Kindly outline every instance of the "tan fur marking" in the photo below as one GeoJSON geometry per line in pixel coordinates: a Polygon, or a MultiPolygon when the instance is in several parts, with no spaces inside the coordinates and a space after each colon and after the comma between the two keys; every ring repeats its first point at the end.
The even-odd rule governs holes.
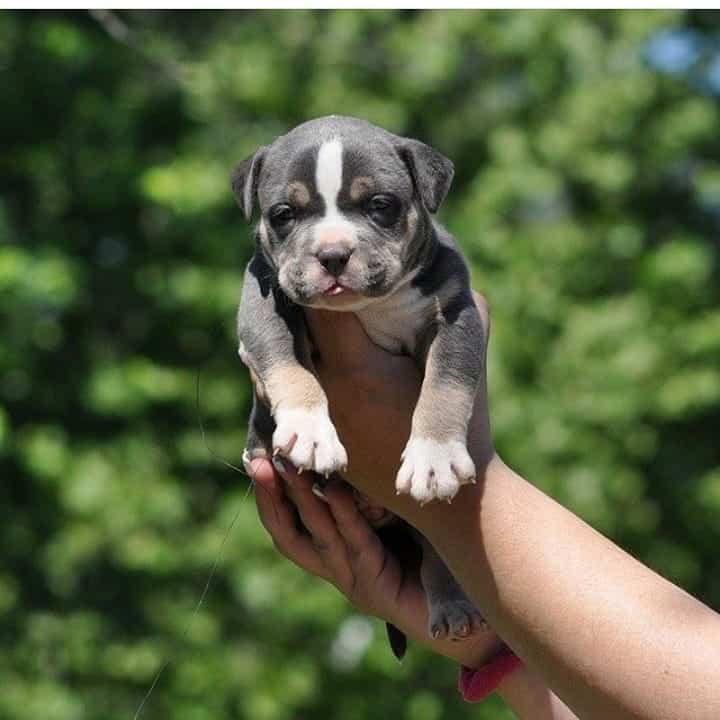
{"type": "Polygon", "coordinates": [[[289,183],[288,190],[288,197],[290,201],[302,208],[305,208],[310,202],[310,194],[307,187],[304,183],[297,181],[289,183]]]}
{"type": "MultiPolygon", "coordinates": [[[[421,438],[428,438],[440,443],[451,440],[464,439],[467,434],[467,427],[472,410],[474,398],[467,388],[452,382],[433,383],[424,383],[419,401],[414,412],[412,422],[412,435],[421,438]],[[442,408],[452,408],[447,411],[442,408]]],[[[424,376],[438,376],[431,366],[433,361],[429,356],[424,376]]]]}
{"type": "Polygon", "coordinates": [[[273,411],[280,404],[287,407],[311,409],[320,406],[326,406],[326,399],[323,391],[314,375],[306,369],[300,365],[285,365],[273,368],[268,374],[265,384],[265,388],[273,411]]]}
{"type": "Polygon", "coordinates": [[[354,178],[351,184],[350,191],[350,197],[354,202],[358,202],[368,196],[372,191],[374,187],[374,182],[372,178],[365,176],[359,176],[354,178]]]}

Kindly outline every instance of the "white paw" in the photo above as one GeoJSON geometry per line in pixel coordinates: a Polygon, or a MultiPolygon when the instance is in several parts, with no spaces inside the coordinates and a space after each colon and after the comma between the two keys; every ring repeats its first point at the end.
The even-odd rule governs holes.
{"type": "Polygon", "coordinates": [[[347,464],[347,454],[325,409],[321,407],[311,409],[301,408],[278,408],[275,413],[276,429],[273,435],[273,450],[289,460],[296,467],[301,470],[311,470],[324,475],[337,471],[345,471],[347,464]]]}
{"type": "Polygon", "coordinates": [[[402,455],[403,461],[396,480],[397,493],[409,494],[422,505],[436,499],[451,501],[462,485],[475,482],[475,466],[467,451],[465,442],[461,440],[453,440],[442,442],[411,436],[402,455]]]}

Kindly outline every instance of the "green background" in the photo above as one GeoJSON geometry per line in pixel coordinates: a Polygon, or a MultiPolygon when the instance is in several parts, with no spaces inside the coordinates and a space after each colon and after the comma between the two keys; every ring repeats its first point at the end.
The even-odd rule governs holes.
{"type": "Polygon", "coordinates": [[[213,451],[237,464],[243,444],[250,385],[236,354],[234,316],[243,265],[251,254],[250,233],[228,189],[231,165],[301,120],[335,112],[358,115],[433,144],[455,161],[458,175],[440,217],[459,238],[473,267],[474,285],[489,297],[495,318],[490,361],[492,416],[497,447],[511,465],[644,561],[716,608],[720,607],[720,122],[720,16],[709,12],[349,12],[156,13],[0,13],[0,606],[0,718],[10,720],[129,720],[161,663],[171,661],[142,717],[179,720],[342,718],[509,718],[500,701],[464,707],[455,692],[455,667],[415,648],[402,666],[391,657],[379,622],[360,619],[333,589],[297,570],[277,554],[259,525],[244,477],[222,466],[201,441],[195,397],[196,372],[202,370],[201,411],[213,451]],[[241,508],[204,608],[184,635],[225,531],[241,508]]]}

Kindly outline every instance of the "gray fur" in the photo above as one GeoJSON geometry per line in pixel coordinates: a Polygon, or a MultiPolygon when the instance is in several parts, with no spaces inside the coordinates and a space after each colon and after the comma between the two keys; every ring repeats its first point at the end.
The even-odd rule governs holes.
{"type": "Polygon", "coordinates": [[[428,606],[428,634],[435,639],[446,639],[462,640],[475,634],[485,626],[485,620],[454,578],[438,554],[426,538],[418,535],[423,554],[421,568],[421,578],[428,606]]]}

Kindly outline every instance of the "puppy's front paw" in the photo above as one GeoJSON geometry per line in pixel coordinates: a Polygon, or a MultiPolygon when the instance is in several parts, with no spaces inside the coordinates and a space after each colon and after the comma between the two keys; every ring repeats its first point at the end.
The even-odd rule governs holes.
{"type": "Polygon", "coordinates": [[[336,471],[345,471],[347,464],[347,454],[325,409],[321,407],[311,408],[281,408],[275,412],[276,429],[273,435],[273,450],[291,461],[299,470],[310,470],[326,475],[336,471]]]}
{"type": "Polygon", "coordinates": [[[419,438],[411,436],[402,456],[403,461],[396,480],[396,488],[398,493],[410,494],[413,498],[422,504],[438,499],[449,501],[456,495],[461,485],[475,482],[475,466],[467,451],[465,442],[461,440],[452,440],[440,442],[425,438],[419,438]]]}
{"type": "Polygon", "coordinates": [[[476,635],[487,628],[484,618],[471,602],[465,599],[455,599],[451,600],[431,602],[428,607],[429,612],[428,629],[430,636],[434,639],[440,639],[463,640],[476,635]]]}

